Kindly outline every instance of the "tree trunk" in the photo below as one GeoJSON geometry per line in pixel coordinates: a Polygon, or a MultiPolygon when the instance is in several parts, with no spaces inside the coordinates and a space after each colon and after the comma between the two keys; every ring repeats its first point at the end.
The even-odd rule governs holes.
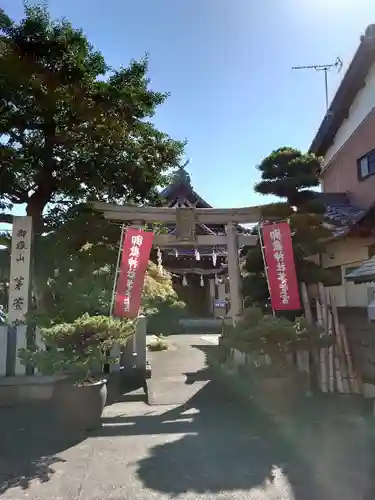
{"type": "Polygon", "coordinates": [[[47,283],[42,282],[38,277],[41,275],[39,266],[42,264],[37,257],[40,252],[36,252],[37,246],[43,233],[44,228],[43,211],[50,198],[50,194],[44,194],[39,191],[32,194],[27,205],[26,211],[27,215],[32,217],[31,253],[30,260],[31,292],[34,300],[30,305],[34,302],[34,307],[40,312],[47,312],[53,302],[53,298],[47,289],[47,283]]]}

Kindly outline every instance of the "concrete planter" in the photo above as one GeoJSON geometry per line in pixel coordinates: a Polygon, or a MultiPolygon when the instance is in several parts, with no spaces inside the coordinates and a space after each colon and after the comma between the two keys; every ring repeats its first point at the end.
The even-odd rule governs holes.
{"type": "Polygon", "coordinates": [[[4,377],[0,378],[0,408],[3,407],[27,404],[31,402],[49,402],[52,398],[55,384],[65,377],[35,375],[37,376],[22,376],[4,377]]]}
{"type": "Polygon", "coordinates": [[[89,430],[99,426],[104,407],[107,399],[107,380],[102,380],[95,383],[83,385],[73,385],[69,380],[64,380],[55,385],[52,399],[57,418],[60,424],[66,427],[78,430],[89,430]]]}

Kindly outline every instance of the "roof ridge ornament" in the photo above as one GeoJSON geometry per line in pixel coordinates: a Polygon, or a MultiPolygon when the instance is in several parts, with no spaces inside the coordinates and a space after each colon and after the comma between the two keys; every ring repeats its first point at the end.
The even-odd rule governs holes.
{"type": "Polygon", "coordinates": [[[188,185],[189,186],[191,186],[191,179],[189,174],[186,170],[187,165],[190,164],[191,159],[187,159],[185,163],[182,165],[178,165],[177,170],[174,176],[174,180],[182,182],[188,185]]]}

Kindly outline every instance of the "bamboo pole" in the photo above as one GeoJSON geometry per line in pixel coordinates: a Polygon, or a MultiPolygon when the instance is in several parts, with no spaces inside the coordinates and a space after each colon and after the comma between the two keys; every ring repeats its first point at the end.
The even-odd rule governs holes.
{"type": "Polygon", "coordinates": [[[304,308],[305,316],[306,320],[309,325],[313,325],[314,322],[310,304],[310,302],[309,298],[306,283],[302,282],[300,287],[301,289],[301,295],[302,301],[304,308]]]}
{"type": "Polygon", "coordinates": [[[268,268],[266,259],[265,254],[263,240],[263,236],[262,232],[263,228],[263,222],[259,220],[258,227],[258,236],[264,265],[264,269],[267,283],[269,294],[271,301],[272,313],[274,317],[276,317],[276,313],[272,306],[272,301],[271,288],[269,278],[268,268]]]}
{"type": "Polygon", "coordinates": [[[333,321],[330,296],[328,289],[325,289],[325,293],[327,306],[328,318],[328,335],[332,340],[332,344],[328,348],[328,355],[329,377],[329,384],[330,392],[335,392],[335,377],[334,354],[334,348],[333,344],[334,342],[333,321]]]}
{"type": "Polygon", "coordinates": [[[345,361],[345,356],[342,337],[340,327],[337,308],[335,302],[331,299],[331,303],[333,319],[336,336],[337,354],[342,377],[343,385],[343,389],[344,393],[350,393],[350,388],[348,374],[345,361]]]}
{"type": "MultiPolygon", "coordinates": [[[[322,392],[326,393],[328,392],[327,375],[327,365],[326,367],[324,348],[320,348],[319,354],[320,362],[320,375],[321,388],[322,392]]],[[[318,299],[317,298],[316,304],[317,316],[317,320],[318,326],[323,327],[324,327],[323,322],[321,305],[318,299]]]]}
{"type": "MultiPolygon", "coordinates": [[[[334,349],[332,344],[328,348],[328,357],[329,385],[329,391],[333,393],[334,391],[335,393],[335,381],[334,358],[334,349]]],[[[329,309],[328,314],[328,335],[329,337],[333,337],[333,320],[331,311],[329,309]]]]}
{"type": "Polygon", "coordinates": [[[116,267],[115,272],[114,281],[111,298],[109,313],[110,317],[113,313],[114,305],[115,304],[116,290],[117,283],[119,274],[120,264],[122,252],[124,235],[125,231],[125,225],[123,224],[122,223],[120,236],[119,247],[117,257],[116,267]]]}
{"type": "MultiPolygon", "coordinates": [[[[307,288],[306,283],[302,282],[300,286],[302,303],[304,308],[305,317],[308,324],[312,326],[314,324],[308,292],[307,288]]],[[[305,368],[307,377],[308,391],[310,395],[312,387],[312,383],[311,376],[312,378],[311,369],[311,353],[309,348],[303,353],[298,353],[303,359],[301,364],[303,364],[305,368]]]]}
{"type": "Polygon", "coordinates": [[[345,393],[344,385],[342,375],[340,364],[340,362],[337,351],[337,344],[334,349],[334,362],[336,375],[336,379],[337,389],[339,393],[345,393]]]}
{"type": "MultiPolygon", "coordinates": [[[[321,305],[321,309],[322,325],[325,331],[325,336],[328,337],[328,316],[327,299],[325,289],[323,284],[320,281],[318,284],[318,290],[319,300],[321,305]]],[[[328,354],[328,347],[324,347],[322,350],[322,354],[324,361],[326,375],[327,383],[327,391],[330,391],[329,381],[330,379],[329,363],[328,354]]]]}
{"type": "Polygon", "coordinates": [[[348,369],[349,379],[350,384],[352,392],[359,394],[361,393],[359,382],[354,369],[352,357],[349,347],[346,329],[344,325],[340,324],[340,328],[342,333],[342,337],[344,350],[346,357],[348,369]]]}
{"type": "Polygon", "coordinates": [[[327,302],[327,298],[324,286],[320,281],[318,284],[318,288],[319,300],[321,304],[322,310],[322,321],[325,328],[327,328],[328,324],[328,317],[327,302]]]}

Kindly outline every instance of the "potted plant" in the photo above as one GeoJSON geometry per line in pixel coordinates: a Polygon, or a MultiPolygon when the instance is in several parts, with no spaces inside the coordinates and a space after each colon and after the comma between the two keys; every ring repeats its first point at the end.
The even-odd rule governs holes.
{"type": "Polygon", "coordinates": [[[98,425],[107,399],[106,379],[102,370],[104,364],[115,362],[110,355],[110,351],[115,345],[124,346],[136,330],[133,321],[116,319],[105,316],[90,316],[86,313],[71,323],[64,323],[41,329],[41,337],[45,344],[45,349],[34,347],[20,350],[19,354],[24,364],[34,366],[41,374],[48,375],[54,374],[62,378],[54,385],[53,402],[59,419],[63,424],[85,430],[90,429],[98,425]]]}
{"type": "MultiPolygon", "coordinates": [[[[234,349],[247,354],[247,364],[239,367],[240,376],[248,378],[251,395],[260,407],[271,412],[290,411],[295,405],[299,396],[306,388],[307,381],[301,373],[297,371],[295,363],[295,353],[299,350],[306,350],[321,345],[329,345],[331,340],[323,337],[321,330],[316,327],[310,327],[302,316],[293,322],[281,317],[265,314],[258,308],[248,308],[244,313],[240,321],[233,327],[228,326],[224,329],[220,344],[222,351],[226,360],[234,349]]],[[[233,365],[233,361],[229,360],[229,364],[233,365]]]]}

